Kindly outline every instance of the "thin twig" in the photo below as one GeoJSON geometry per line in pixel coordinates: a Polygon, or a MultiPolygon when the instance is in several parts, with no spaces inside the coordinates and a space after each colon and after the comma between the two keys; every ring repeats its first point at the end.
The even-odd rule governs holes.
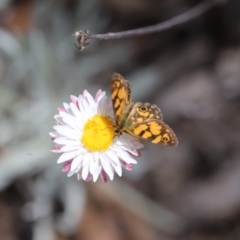
{"type": "Polygon", "coordinates": [[[88,31],[80,31],[82,30],[76,31],[73,35],[77,41],[77,44],[75,44],[78,49],[83,50],[85,46],[89,44],[90,43],[90,39],[107,40],[112,39],[118,39],[123,38],[132,37],[158,32],[169,29],[178,25],[182,24],[191,20],[201,15],[211,8],[217,5],[226,3],[228,1],[224,0],[208,0],[204,2],[179,15],[171,19],[158,24],[146,27],[125,31],[115,33],[97,34],[90,35],[88,31]]]}

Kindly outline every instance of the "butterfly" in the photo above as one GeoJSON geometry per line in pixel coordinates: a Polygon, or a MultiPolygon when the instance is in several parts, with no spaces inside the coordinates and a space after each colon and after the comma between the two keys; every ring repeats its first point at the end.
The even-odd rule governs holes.
{"type": "Polygon", "coordinates": [[[130,82],[126,80],[118,73],[113,73],[111,81],[111,93],[112,103],[114,111],[115,123],[115,132],[118,137],[124,132],[132,135],[140,139],[148,140],[155,144],[161,144],[171,146],[176,146],[178,142],[177,138],[172,129],[168,125],[163,122],[163,117],[161,111],[155,104],[136,102],[137,103],[132,102],[131,97],[131,87],[130,82]]]}

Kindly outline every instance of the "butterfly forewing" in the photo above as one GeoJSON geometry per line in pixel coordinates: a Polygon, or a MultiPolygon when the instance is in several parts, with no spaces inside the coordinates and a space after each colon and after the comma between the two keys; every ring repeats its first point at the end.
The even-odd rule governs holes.
{"type": "Polygon", "coordinates": [[[115,72],[112,76],[111,89],[111,96],[113,104],[114,113],[116,122],[118,126],[124,125],[122,123],[127,116],[131,109],[132,104],[131,103],[131,87],[129,82],[123,78],[120,74],[116,73],[115,72]]]}

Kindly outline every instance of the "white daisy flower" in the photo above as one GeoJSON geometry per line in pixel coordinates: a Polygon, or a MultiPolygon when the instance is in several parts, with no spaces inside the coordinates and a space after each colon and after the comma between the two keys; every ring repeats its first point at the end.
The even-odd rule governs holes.
{"type": "Polygon", "coordinates": [[[79,97],[71,96],[71,104],[64,103],[63,108],[59,108],[59,114],[54,116],[58,124],[54,126],[55,132],[49,133],[55,145],[50,151],[57,153],[62,153],[57,162],[60,163],[64,163],[62,170],[64,172],[68,172],[68,176],[71,176],[76,173],[79,179],[82,179],[86,181],[93,179],[95,183],[99,175],[101,175],[103,181],[113,180],[115,171],[120,177],[122,174],[122,167],[128,170],[132,170],[132,164],[138,163],[132,156],[139,156],[138,149],[142,148],[143,146],[136,137],[124,133],[120,136],[115,136],[114,119],[113,109],[111,99],[105,96],[105,92],[100,90],[96,93],[95,100],[86,90],[79,97]]]}

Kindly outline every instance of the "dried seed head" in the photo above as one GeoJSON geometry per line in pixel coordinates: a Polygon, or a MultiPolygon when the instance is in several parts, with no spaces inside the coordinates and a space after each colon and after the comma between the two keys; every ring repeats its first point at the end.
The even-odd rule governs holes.
{"type": "Polygon", "coordinates": [[[90,38],[89,31],[87,30],[83,31],[79,30],[80,31],[76,31],[73,35],[75,38],[77,42],[76,44],[75,42],[75,45],[81,52],[85,47],[86,46],[90,44],[90,38]]]}

